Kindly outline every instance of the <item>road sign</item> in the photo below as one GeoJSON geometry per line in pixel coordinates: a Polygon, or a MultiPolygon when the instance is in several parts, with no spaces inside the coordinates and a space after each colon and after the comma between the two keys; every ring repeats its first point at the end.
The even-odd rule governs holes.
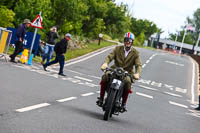
{"type": "Polygon", "coordinates": [[[31,25],[33,27],[43,29],[43,27],[41,17],[39,14],[32,22],[31,25]]]}

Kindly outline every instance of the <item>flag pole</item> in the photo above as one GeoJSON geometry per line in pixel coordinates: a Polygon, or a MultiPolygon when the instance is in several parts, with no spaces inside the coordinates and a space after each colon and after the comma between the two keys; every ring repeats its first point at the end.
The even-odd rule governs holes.
{"type": "Polygon", "coordinates": [[[177,41],[178,35],[179,34],[176,34],[175,43],[177,41]]]}
{"type": "Polygon", "coordinates": [[[199,39],[197,39],[195,47],[195,51],[194,54],[197,54],[197,48],[199,43],[200,37],[200,32],[198,38],[199,39]]]}
{"type": "Polygon", "coordinates": [[[185,37],[186,33],[186,27],[184,33],[184,34],[181,45],[180,51],[179,52],[179,56],[182,52],[182,49],[185,37]]]}

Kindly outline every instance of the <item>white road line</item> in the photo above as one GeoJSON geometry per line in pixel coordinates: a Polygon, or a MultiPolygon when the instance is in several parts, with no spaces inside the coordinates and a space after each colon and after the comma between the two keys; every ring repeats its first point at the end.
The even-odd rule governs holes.
{"type": "Polygon", "coordinates": [[[169,95],[179,97],[183,97],[180,95],[168,92],[164,92],[164,93],[169,95]]]}
{"type": "Polygon", "coordinates": [[[65,70],[67,71],[75,73],[80,75],[84,75],[82,73],[71,70],[65,70]]]}
{"type": "Polygon", "coordinates": [[[90,93],[81,94],[81,96],[89,96],[95,94],[92,92],[90,93]]]}
{"type": "Polygon", "coordinates": [[[78,98],[76,97],[71,97],[67,98],[58,100],[55,101],[59,102],[63,102],[70,101],[78,98]]]}
{"type": "Polygon", "coordinates": [[[111,49],[113,49],[113,47],[106,49],[99,52],[91,55],[79,60],[74,61],[70,63],[65,64],[64,66],[67,66],[75,64],[86,60],[100,54],[107,51],[111,49]]]}
{"type": "Polygon", "coordinates": [[[74,76],[75,78],[83,80],[90,82],[94,81],[93,80],[81,77],[77,76],[74,76]]]}
{"type": "Polygon", "coordinates": [[[182,64],[170,61],[165,61],[166,63],[173,64],[179,66],[185,66],[182,64]]]}
{"type": "Polygon", "coordinates": [[[100,93],[100,91],[96,91],[96,93],[100,93]]]}
{"type": "Polygon", "coordinates": [[[152,55],[149,59],[151,59],[149,60],[153,59],[153,57],[152,55]]]}
{"type": "Polygon", "coordinates": [[[194,86],[195,82],[194,84],[195,80],[195,65],[193,61],[192,62],[192,79],[191,92],[192,99],[191,100],[193,105],[195,102],[194,89],[195,87],[194,86]]]}
{"type": "Polygon", "coordinates": [[[188,108],[188,106],[181,104],[170,101],[169,102],[170,104],[174,105],[185,108],[188,108]]]}
{"type": "Polygon", "coordinates": [[[146,63],[147,64],[151,61],[149,60],[147,60],[146,63]]]}
{"type": "Polygon", "coordinates": [[[48,106],[51,104],[48,103],[41,103],[43,104],[39,104],[27,107],[15,110],[18,112],[24,112],[36,109],[48,106]]]}
{"type": "Polygon", "coordinates": [[[136,94],[141,96],[153,99],[153,96],[152,96],[145,94],[137,92],[136,93],[136,94]]]}
{"type": "Polygon", "coordinates": [[[143,68],[147,65],[145,64],[143,64],[142,67],[143,68]]]}
{"type": "Polygon", "coordinates": [[[158,90],[150,87],[149,87],[141,85],[137,85],[140,87],[150,90],[156,91],[158,90]]]}
{"type": "Polygon", "coordinates": [[[92,75],[87,75],[90,77],[98,79],[101,79],[101,77],[94,76],[92,75]]]}

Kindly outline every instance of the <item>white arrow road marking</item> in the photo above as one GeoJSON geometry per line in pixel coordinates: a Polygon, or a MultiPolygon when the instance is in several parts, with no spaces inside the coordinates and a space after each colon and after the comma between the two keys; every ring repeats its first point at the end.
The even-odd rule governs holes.
{"type": "Polygon", "coordinates": [[[169,101],[170,104],[174,105],[185,108],[188,108],[188,106],[181,104],[175,102],[169,101]]]}
{"type": "Polygon", "coordinates": [[[92,92],[90,93],[81,94],[81,96],[89,96],[95,94],[92,92]]]}
{"type": "Polygon", "coordinates": [[[177,87],[176,86],[175,91],[183,93],[186,93],[187,91],[187,89],[184,89],[177,87]]]}
{"type": "Polygon", "coordinates": [[[15,110],[18,112],[24,112],[36,109],[48,106],[51,104],[48,103],[41,103],[43,104],[39,104],[27,107],[15,110]]]}
{"type": "Polygon", "coordinates": [[[70,101],[78,98],[76,97],[71,97],[67,98],[58,100],[55,101],[59,102],[63,102],[70,101]]]}
{"type": "Polygon", "coordinates": [[[164,93],[169,95],[179,97],[183,97],[180,95],[168,92],[164,92],[164,93]]]}
{"type": "Polygon", "coordinates": [[[136,93],[136,94],[141,96],[153,99],[153,96],[148,95],[143,93],[137,92],[136,93]]]}
{"type": "Polygon", "coordinates": [[[86,78],[85,78],[77,76],[74,76],[75,78],[83,80],[90,82],[94,81],[86,78]]]}

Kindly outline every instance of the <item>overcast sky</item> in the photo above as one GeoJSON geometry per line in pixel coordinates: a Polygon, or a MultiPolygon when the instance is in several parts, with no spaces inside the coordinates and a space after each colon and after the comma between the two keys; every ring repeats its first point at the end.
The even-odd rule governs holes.
{"type": "Polygon", "coordinates": [[[134,17],[138,19],[147,19],[154,22],[158,27],[165,31],[161,36],[162,37],[166,37],[168,36],[168,32],[173,33],[177,32],[176,31],[176,30],[180,30],[181,28],[185,23],[187,16],[192,17],[194,12],[199,8],[200,8],[200,0],[116,0],[116,4],[117,3],[123,2],[128,4],[133,16],[134,17]]]}

